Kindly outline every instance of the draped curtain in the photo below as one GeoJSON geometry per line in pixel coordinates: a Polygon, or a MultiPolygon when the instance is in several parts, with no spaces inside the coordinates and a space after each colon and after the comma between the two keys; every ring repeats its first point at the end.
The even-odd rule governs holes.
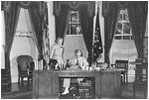
{"type": "Polygon", "coordinates": [[[56,37],[60,37],[64,38],[66,33],[66,30],[68,22],[68,14],[69,10],[79,10],[79,14],[81,25],[83,32],[83,34],[86,46],[89,53],[88,58],[89,58],[88,60],[90,64],[92,60],[92,45],[93,29],[93,21],[94,13],[93,15],[94,9],[90,9],[90,8],[94,8],[95,5],[94,2],[90,3],[91,2],[78,2],[79,6],[78,8],[74,8],[70,7],[70,3],[68,4],[63,4],[59,2],[54,2],[55,7],[54,11],[56,22],[56,37]]]}
{"type": "Polygon", "coordinates": [[[59,37],[60,37],[64,38],[66,33],[66,29],[68,22],[67,24],[68,16],[69,6],[65,4],[63,5],[61,5],[61,9],[59,13],[59,15],[55,15],[56,25],[56,38],[59,37]]]}
{"type": "Polygon", "coordinates": [[[40,13],[40,11],[39,4],[32,4],[32,6],[30,6],[29,11],[30,16],[32,24],[34,28],[35,32],[36,35],[35,35],[37,39],[37,44],[36,42],[37,46],[37,47],[39,51],[39,56],[42,57],[42,53],[43,41],[43,37],[42,39],[43,35],[43,31],[44,25],[43,27],[44,18],[40,13]]]}
{"type": "Polygon", "coordinates": [[[18,2],[6,2],[10,4],[6,5],[5,4],[6,9],[4,9],[5,23],[5,35],[6,33],[5,42],[6,40],[5,47],[5,67],[9,74],[10,74],[10,61],[9,56],[10,58],[10,53],[14,37],[17,26],[18,21],[20,12],[20,9],[18,5],[18,2]]]}
{"type": "Polygon", "coordinates": [[[88,57],[88,61],[91,65],[92,59],[92,47],[93,33],[93,21],[94,13],[91,17],[88,11],[87,5],[81,5],[79,11],[81,26],[82,27],[84,40],[89,54],[88,57]]]}
{"type": "MultiPolygon", "coordinates": [[[[113,2],[109,2],[111,3],[108,5],[108,10],[106,9],[107,10],[103,13],[105,24],[105,62],[107,63],[111,62],[109,60],[109,56],[112,43],[115,29],[117,19],[118,13],[118,7],[117,3],[113,2]]],[[[106,1],[103,3],[108,4],[106,1]]]]}
{"type": "Polygon", "coordinates": [[[132,25],[132,29],[133,33],[132,31],[133,35],[135,44],[137,49],[139,59],[140,58],[144,57],[143,56],[143,47],[144,49],[143,45],[143,41],[145,33],[145,29],[147,16],[148,6],[148,2],[146,1],[140,1],[135,2],[130,2],[128,8],[128,12],[130,21],[132,25]]]}

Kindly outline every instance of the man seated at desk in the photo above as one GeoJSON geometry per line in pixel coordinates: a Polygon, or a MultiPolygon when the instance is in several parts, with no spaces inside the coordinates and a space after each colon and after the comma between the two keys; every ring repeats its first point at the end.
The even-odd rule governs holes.
{"type": "MultiPolygon", "coordinates": [[[[76,51],[75,49],[75,56],[71,59],[70,59],[68,63],[69,63],[70,66],[68,70],[75,70],[84,69],[84,67],[88,67],[88,65],[89,65],[87,61],[83,56],[82,58],[82,54],[81,50],[77,49],[76,51]]],[[[70,82],[70,78],[65,78],[64,81],[63,86],[65,89],[63,93],[61,94],[63,95],[69,93],[70,82]]],[[[76,79],[78,80],[79,83],[82,79],[83,78],[81,78],[76,79]]]]}

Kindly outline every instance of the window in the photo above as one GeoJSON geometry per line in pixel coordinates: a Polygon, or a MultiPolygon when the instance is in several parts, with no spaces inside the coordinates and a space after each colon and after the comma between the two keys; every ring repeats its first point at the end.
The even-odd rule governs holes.
{"type": "Polygon", "coordinates": [[[132,35],[132,31],[131,24],[129,20],[128,13],[127,9],[123,9],[125,10],[120,10],[119,12],[117,21],[116,26],[114,38],[118,40],[132,40],[133,39],[132,35]]]}
{"type": "Polygon", "coordinates": [[[69,14],[68,27],[67,35],[77,35],[82,34],[82,31],[79,18],[79,12],[77,11],[70,11],[69,14]]]}

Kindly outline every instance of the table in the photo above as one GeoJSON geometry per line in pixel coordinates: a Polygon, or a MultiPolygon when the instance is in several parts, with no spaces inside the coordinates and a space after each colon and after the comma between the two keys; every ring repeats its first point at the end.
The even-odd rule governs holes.
{"type": "Polygon", "coordinates": [[[108,97],[111,96],[120,96],[121,90],[121,72],[119,71],[113,70],[115,71],[87,71],[83,70],[75,71],[71,70],[55,71],[51,71],[35,70],[33,73],[33,98],[59,98],[59,77],[94,77],[95,79],[95,98],[100,98],[104,96],[108,97]]]}

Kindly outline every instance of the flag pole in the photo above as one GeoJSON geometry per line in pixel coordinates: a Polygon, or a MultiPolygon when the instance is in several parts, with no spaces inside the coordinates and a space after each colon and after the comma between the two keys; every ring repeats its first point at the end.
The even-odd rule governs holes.
{"type": "Polygon", "coordinates": [[[93,29],[93,33],[92,44],[92,64],[94,60],[94,46],[93,48],[94,44],[94,41],[96,29],[96,23],[97,13],[99,8],[98,5],[99,5],[97,0],[96,2],[95,0],[95,13],[94,22],[93,27],[94,25],[93,29]]]}

